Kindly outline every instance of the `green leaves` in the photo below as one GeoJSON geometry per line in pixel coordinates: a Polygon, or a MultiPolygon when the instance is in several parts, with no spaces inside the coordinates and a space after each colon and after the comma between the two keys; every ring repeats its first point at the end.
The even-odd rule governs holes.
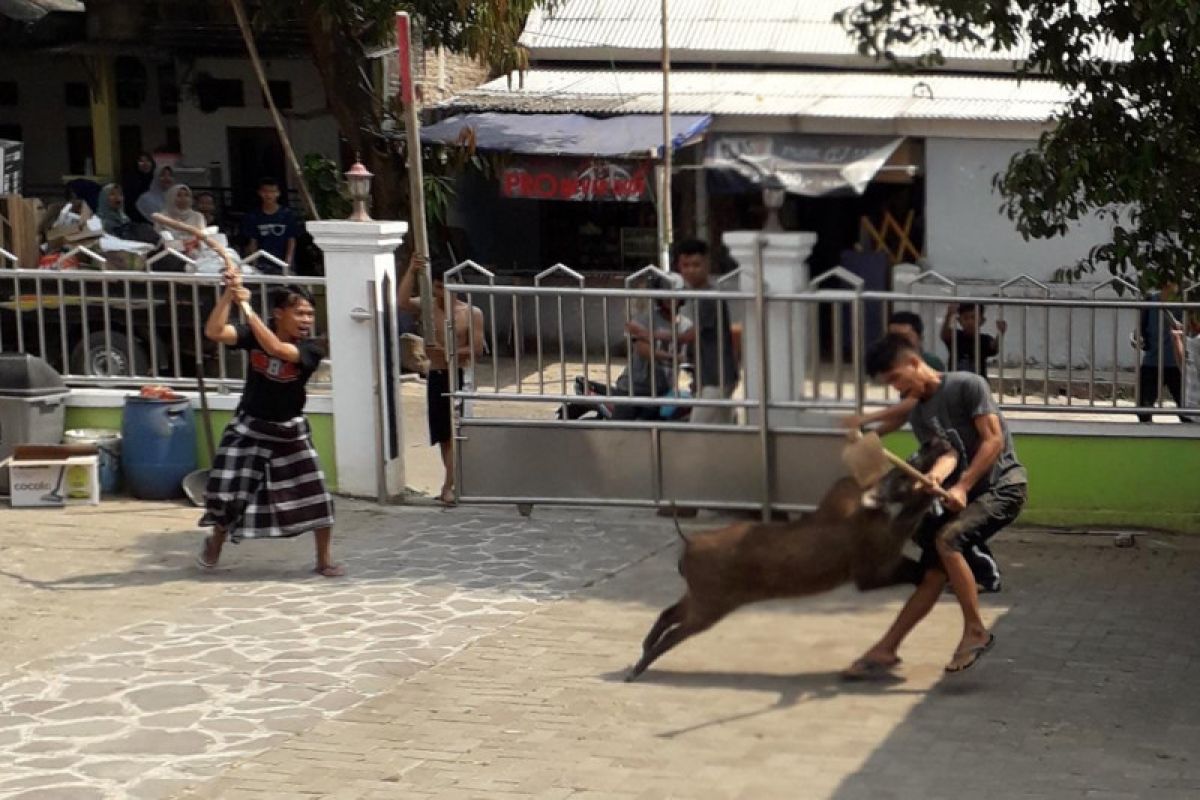
{"type": "Polygon", "coordinates": [[[1169,279],[1191,284],[1200,276],[1200,220],[1195,209],[1200,170],[1200,4],[1183,0],[1106,0],[1102,3],[989,0],[870,0],[838,15],[865,50],[894,63],[911,63],[920,56],[897,57],[894,52],[900,45],[923,44],[933,53],[938,39],[948,42],[986,42],[994,50],[1028,42],[1028,56],[1017,67],[1018,74],[1052,79],[1072,91],[1073,98],[1032,150],[1015,157],[993,184],[1004,200],[1001,208],[1025,239],[1063,236],[1077,220],[1097,214],[1117,220],[1112,242],[1096,247],[1079,264],[1064,266],[1059,276],[1073,279],[1095,271],[1106,271],[1154,287],[1169,279]],[[1126,56],[1113,58],[1123,44],[1126,56]]]}

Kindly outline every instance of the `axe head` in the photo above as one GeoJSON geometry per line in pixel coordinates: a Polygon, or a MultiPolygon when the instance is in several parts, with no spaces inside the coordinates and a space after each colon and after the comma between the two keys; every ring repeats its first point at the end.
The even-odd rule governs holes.
{"type": "Polygon", "coordinates": [[[876,485],[892,467],[884,454],[883,445],[878,435],[873,432],[862,434],[853,432],[842,452],[842,461],[857,484],[865,489],[876,485]]]}

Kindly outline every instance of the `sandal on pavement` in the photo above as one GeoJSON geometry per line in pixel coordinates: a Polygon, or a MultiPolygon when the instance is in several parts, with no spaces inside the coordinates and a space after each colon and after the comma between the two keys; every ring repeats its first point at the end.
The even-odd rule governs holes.
{"type": "Polygon", "coordinates": [[[899,681],[904,679],[894,671],[901,663],[901,658],[889,663],[871,660],[863,657],[857,659],[846,669],[839,674],[844,681],[899,681]]]}
{"type": "Polygon", "coordinates": [[[987,641],[982,644],[973,646],[956,652],[952,658],[952,662],[945,667],[945,673],[957,673],[965,671],[976,664],[995,644],[995,635],[989,633],[987,641]],[[954,662],[963,657],[967,657],[966,662],[956,665],[954,662]]]}
{"type": "Polygon", "coordinates": [[[346,570],[344,566],[340,564],[329,564],[324,566],[318,566],[314,568],[313,573],[319,576],[329,578],[341,577],[346,575],[346,570]]]}

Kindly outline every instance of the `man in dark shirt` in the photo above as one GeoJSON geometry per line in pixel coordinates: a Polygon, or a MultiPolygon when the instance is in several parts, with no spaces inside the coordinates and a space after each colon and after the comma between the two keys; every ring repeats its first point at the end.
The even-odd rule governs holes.
{"type": "MultiPolygon", "coordinates": [[[[987,378],[987,360],[999,354],[998,338],[979,332],[986,320],[984,305],[974,303],[959,303],[950,305],[943,321],[941,338],[949,352],[949,362],[951,371],[975,372],[987,378]],[[958,327],[954,324],[957,319],[958,327]]],[[[1002,336],[1007,330],[1007,321],[999,320],[995,325],[1002,336]]]]}
{"type": "Polygon", "coordinates": [[[273,293],[271,325],[260,319],[249,306],[250,291],[241,286],[239,273],[229,268],[224,274],[227,287],[206,322],[205,334],[210,340],[248,352],[248,371],[241,401],[214,454],[205,496],[206,510],[200,525],[214,527],[197,559],[202,568],[215,568],[227,535],[235,544],[243,538],[282,538],[315,530],[317,574],[328,577],[342,576],[345,570],[331,559],[333,507],[311,438],[311,430],[303,413],[306,397],[305,385],[324,357],[320,346],[310,337],[314,323],[314,301],[305,289],[291,285],[273,293]],[[227,321],[233,304],[241,305],[246,323],[234,326],[227,321]]]}
{"type": "MultiPolygon", "coordinates": [[[[242,219],[241,236],[247,241],[246,256],[261,250],[283,261],[289,269],[293,266],[297,239],[302,228],[301,222],[291,209],[279,203],[280,189],[276,179],[267,177],[260,180],[258,190],[261,207],[247,213],[242,219]]],[[[283,270],[269,260],[259,259],[254,264],[258,271],[269,274],[282,274],[283,270]]]]}
{"type": "Polygon", "coordinates": [[[936,517],[919,538],[924,550],[921,562],[923,569],[918,586],[887,633],[845,672],[847,679],[886,675],[899,664],[898,649],[905,636],[930,612],[948,581],[958,599],[963,617],[963,633],[946,671],[959,672],[973,666],[995,641],[981,620],[975,576],[962,553],[974,544],[985,542],[1017,518],[1027,497],[1027,474],[1014,453],[1011,435],[982,377],[965,372],[938,373],[922,360],[920,351],[901,335],[891,334],[870,347],[866,360],[867,372],[916,402],[909,420],[921,445],[938,438],[951,442],[954,452],[938,461],[927,475],[948,490],[948,522],[936,517]]]}

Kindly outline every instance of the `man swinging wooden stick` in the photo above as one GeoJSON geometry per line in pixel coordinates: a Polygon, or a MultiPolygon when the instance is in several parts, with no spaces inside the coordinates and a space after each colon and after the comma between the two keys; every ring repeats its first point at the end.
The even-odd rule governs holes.
{"type": "Polygon", "coordinates": [[[221,437],[209,474],[201,527],[213,527],[196,560],[203,569],[215,568],[227,537],[234,543],[251,538],[283,538],[315,531],[316,557],[315,573],[327,578],[345,575],[344,567],[331,560],[333,506],[303,412],[306,399],[305,386],[325,355],[311,335],[314,319],[313,297],[303,288],[289,284],[271,295],[272,320],[269,325],[256,315],[249,303],[250,291],[242,285],[240,271],[221,245],[201,231],[155,215],[156,221],[199,237],[225,259],[224,291],[208,318],[204,333],[209,340],[249,352],[249,370],[237,412],[221,437]],[[230,310],[235,303],[241,307],[245,322],[237,326],[229,323],[230,310]]]}

